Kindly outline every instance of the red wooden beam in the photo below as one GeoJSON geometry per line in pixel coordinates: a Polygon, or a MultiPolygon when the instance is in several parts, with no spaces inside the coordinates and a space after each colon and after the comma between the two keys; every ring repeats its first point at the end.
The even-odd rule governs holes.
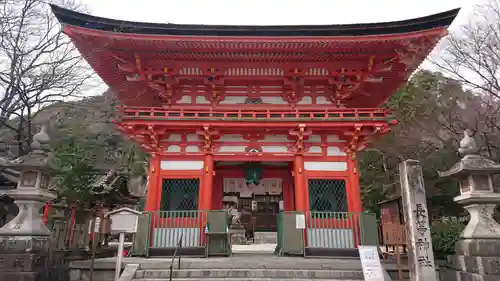
{"type": "Polygon", "coordinates": [[[184,51],[188,46],[190,52],[205,52],[209,49],[217,50],[217,52],[237,51],[246,50],[257,50],[262,51],[267,50],[275,52],[278,51],[316,50],[320,51],[341,45],[343,49],[347,49],[352,45],[358,45],[369,42],[387,41],[410,40],[423,37],[442,37],[447,34],[447,30],[442,27],[427,30],[396,34],[388,34],[364,36],[321,36],[309,37],[305,36],[295,37],[274,37],[264,36],[254,37],[232,36],[193,36],[185,35],[181,36],[167,35],[162,36],[145,34],[135,34],[96,30],[69,25],[63,25],[63,31],[71,37],[77,38],[86,36],[90,36],[104,39],[109,45],[118,44],[117,42],[127,42],[127,40],[137,40],[136,44],[144,43],[149,45],[153,42],[170,43],[171,47],[184,51]],[[297,47],[297,42],[301,42],[300,47],[297,47]],[[280,46],[275,44],[280,42],[280,46]],[[202,45],[210,47],[201,47],[202,45]]]}

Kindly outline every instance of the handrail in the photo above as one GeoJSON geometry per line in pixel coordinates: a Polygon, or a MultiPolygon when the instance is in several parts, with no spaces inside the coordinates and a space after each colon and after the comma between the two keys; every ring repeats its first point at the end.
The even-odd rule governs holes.
{"type": "Polygon", "coordinates": [[[281,110],[273,109],[201,109],[197,110],[193,109],[174,109],[158,107],[142,107],[126,106],[118,108],[119,115],[123,118],[154,118],[209,119],[266,119],[350,119],[354,118],[378,120],[385,119],[390,117],[390,112],[386,109],[380,108],[358,109],[331,109],[327,110],[321,109],[303,109],[289,110],[283,109],[281,110]]]}
{"type": "Polygon", "coordinates": [[[352,108],[342,107],[320,108],[293,108],[295,109],[287,108],[269,108],[265,107],[255,108],[248,108],[234,109],[234,107],[239,107],[239,106],[244,104],[234,104],[233,107],[197,107],[187,106],[183,108],[166,107],[158,106],[151,106],[153,107],[145,106],[121,105],[115,106],[119,110],[140,110],[144,111],[149,110],[157,111],[162,110],[168,110],[180,111],[184,110],[191,111],[228,111],[256,111],[260,112],[265,111],[285,111],[289,112],[310,111],[324,111],[341,112],[364,111],[371,111],[390,112],[390,110],[386,108],[381,107],[367,108],[352,108]]]}
{"type": "Polygon", "coordinates": [[[178,254],[178,268],[176,269],[180,270],[181,262],[181,255],[179,252],[179,251],[182,247],[183,234],[181,234],[181,235],[175,249],[174,253],[172,257],[171,263],[169,267],[170,272],[169,275],[169,281],[172,281],[173,275],[173,268],[175,259],[177,256],[178,254]]]}

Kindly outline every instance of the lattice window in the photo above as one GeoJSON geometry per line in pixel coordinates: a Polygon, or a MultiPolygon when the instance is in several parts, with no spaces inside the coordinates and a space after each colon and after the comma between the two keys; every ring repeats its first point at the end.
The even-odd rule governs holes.
{"type": "Polygon", "coordinates": [[[311,179],[308,182],[310,211],[317,212],[347,212],[348,208],[347,203],[346,184],[344,180],[311,179]]]}
{"type": "Polygon", "coordinates": [[[200,179],[168,179],[167,180],[163,180],[161,204],[161,211],[181,211],[198,210],[198,202],[200,179]]]}

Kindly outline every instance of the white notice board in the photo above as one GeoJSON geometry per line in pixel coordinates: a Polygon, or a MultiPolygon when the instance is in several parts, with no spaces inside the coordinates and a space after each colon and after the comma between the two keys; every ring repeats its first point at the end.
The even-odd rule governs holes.
{"type": "Polygon", "coordinates": [[[303,214],[296,214],[296,229],[305,229],[305,215],[303,214]]]}
{"type": "Polygon", "coordinates": [[[362,267],[364,278],[365,281],[384,281],[384,277],[383,270],[380,260],[378,252],[378,248],[375,246],[359,246],[358,248],[360,256],[362,267]]]}
{"type": "Polygon", "coordinates": [[[125,212],[121,213],[116,213],[110,216],[111,218],[111,231],[114,233],[136,233],[137,231],[137,225],[138,215],[133,213],[128,213],[125,212]]]}

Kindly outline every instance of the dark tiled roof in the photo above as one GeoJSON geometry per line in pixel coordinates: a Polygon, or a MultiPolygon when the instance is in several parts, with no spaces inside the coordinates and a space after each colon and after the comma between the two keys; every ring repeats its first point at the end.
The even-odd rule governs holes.
{"type": "Polygon", "coordinates": [[[245,26],[211,25],[164,24],[135,22],[111,19],[93,16],[73,11],[52,5],[52,11],[61,23],[81,27],[98,30],[135,34],[164,35],[218,36],[319,36],[359,36],[389,34],[400,34],[449,26],[457,15],[460,9],[455,9],[433,15],[412,19],[400,21],[377,23],[334,25],[307,25],[285,26],[245,26]]]}

